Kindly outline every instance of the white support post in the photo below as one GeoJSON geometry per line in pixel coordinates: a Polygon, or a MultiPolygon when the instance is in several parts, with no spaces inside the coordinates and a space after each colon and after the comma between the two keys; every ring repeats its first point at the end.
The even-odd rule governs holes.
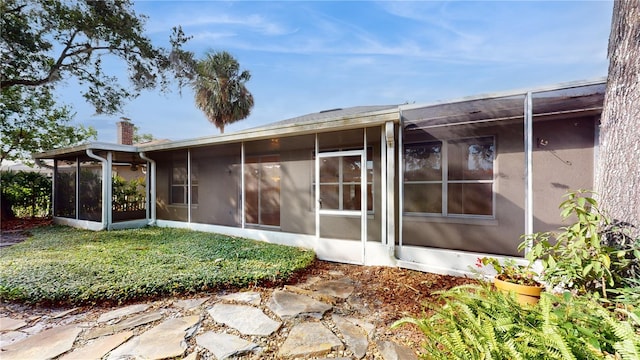
{"type": "Polygon", "coordinates": [[[113,186],[112,177],[113,155],[113,151],[108,151],[106,160],[107,160],[105,175],[105,179],[102,180],[107,184],[106,189],[107,196],[104,204],[103,205],[107,210],[106,214],[107,216],[107,221],[106,226],[107,230],[111,230],[111,228],[113,221],[113,186]]]}
{"type": "Polygon", "coordinates": [[[315,232],[316,238],[320,239],[320,182],[319,184],[320,178],[319,172],[320,168],[319,147],[318,135],[316,132],[315,137],[315,144],[314,148],[315,154],[315,160],[314,165],[315,169],[314,173],[315,181],[315,190],[314,188],[315,196],[314,206],[315,212],[315,232]]]}
{"type": "Polygon", "coordinates": [[[79,218],[79,198],[80,190],[79,192],[80,184],[80,164],[79,157],[76,156],[75,161],[76,159],[75,190],[75,219],[78,220],[79,218]]]}
{"type": "Polygon", "coordinates": [[[398,179],[399,185],[398,210],[399,214],[397,218],[398,218],[399,247],[401,252],[402,247],[403,243],[403,232],[404,200],[404,161],[403,154],[404,150],[403,145],[403,133],[404,135],[403,122],[402,111],[400,111],[400,116],[398,135],[398,145],[397,150],[398,166],[398,179]]]}
{"type": "Polygon", "coordinates": [[[367,164],[368,160],[367,155],[367,129],[363,127],[363,151],[361,157],[361,203],[361,231],[362,251],[361,255],[363,264],[366,263],[366,244],[368,236],[367,224],[368,216],[368,206],[367,202],[368,184],[368,173],[367,164]]]}
{"type": "MultiPolygon", "coordinates": [[[[533,173],[532,169],[533,161],[533,120],[532,97],[532,93],[528,92],[525,97],[524,110],[524,125],[525,159],[525,225],[524,234],[528,235],[533,233],[533,173]]],[[[527,244],[525,250],[525,254],[529,252],[531,248],[531,244],[527,244]]]]}
{"type": "Polygon", "coordinates": [[[56,184],[56,180],[58,173],[58,160],[54,158],[53,163],[54,163],[53,168],[52,184],[51,195],[52,193],[51,202],[52,216],[55,217],[56,215],[56,184]]]}
{"type": "Polygon", "coordinates": [[[192,222],[192,187],[191,170],[192,172],[191,163],[191,150],[189,147],[187,150],[187,207],[188,215],[187,222],[190,223],[192,222]]]}
{"type": "Polygon", "coordinates": [[[240,171],[241,195],[240,203],[241,212],[241,227],[243,230],[246,226],[245,205],[245,148],[245,144],[243,141],[241,144],[241,158],[240,171]]]}
{"type": "Polygon", "coordinates": [[[147,194],[148,199],[147,206],[147,219],[149,225],[155,225],[156,221],[156,162],[152,159],[148,157],[144,152],[139,153],[139,155],[142,159],[147,161],[147,187],[148,185],[147,194]]]}
{"type": "Polygon", "coordinates": [[[383,198],[385,207],[383,211],[383,217],[385,217],[386,229],[386,244],[388,247],[390,255],[394,255],[395,241],[395,224],[396,220],[395,209],[395,159],[394,155],[395,141],[395,123],[390,121],[385,124],[384,133],[384,145],[386,149],[385,153],[385,163],[383,163],[384,169],[386,169],[386,176],[384,176],[383,198]]]}

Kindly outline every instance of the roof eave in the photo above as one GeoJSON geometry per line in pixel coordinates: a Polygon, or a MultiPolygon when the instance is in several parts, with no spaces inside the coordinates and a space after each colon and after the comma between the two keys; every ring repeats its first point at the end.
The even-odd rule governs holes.
{"type": "Polygon", "coordinates": [[[134,152],[138,152],[138,147],[131,145],[126,145],[109,143],[99,142],[92,142],[69,147],[50,150],[39,153],[34,153],[31,155],[33,159],[54,159],[78,153],[83,153],[90,149],[100,151],[111,151],[134,152]]]}
{"type": "Polygon", "coordinates": [[[233,133],[217,135],[192,139],[175,141],[163,144],[143,145],[139,147],[139,151],[159,151],[179,148],[196,147],[210,145],[256,140],[294,135],[302,135],[332,130],[345,129],[360,128],[364,126],[374,126],[386,123],[387,121],[399,122],[399,115],[398,108],[377,111],[359,114],[355,115],[335,117],[320,121],[281,125],[268,125],[264,127],[241,131],[233,133]]]}
{"type": "Polygon", "coordinates": [[[599,77],[599,78],[588,80],[582,80],[567,82],[563,82],[535,88],[528,88],[498,92],[481,94],[454,99],[426,103],[406,104],[399,106],[400,111],[434,106],[446,104],[452,104],[469,101],[508,97],[524,95],[528,93],[538,93],[572,88],[585,87],[593,85],[606,84],[607,80],[607,77],[599,77]]]}

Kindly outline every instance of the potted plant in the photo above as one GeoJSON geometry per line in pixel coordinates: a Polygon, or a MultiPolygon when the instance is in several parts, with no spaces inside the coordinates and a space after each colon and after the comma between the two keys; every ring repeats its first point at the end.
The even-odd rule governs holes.
{"type": "Polygon", "coordinates": [[[514,292],[520,304],[535,304],[539,301],[540,295],[544,287],[541,283],[536,280],[538,276],[536,272],[531,269],[529,265],[525,266],[519,265],[512,259],[507,259],[501,263],[498,259],[491,257],[478,258],[476,265],[480,268],[491,265],[496,272],[493,283],[497,289],[507,293],[514,292]]]}

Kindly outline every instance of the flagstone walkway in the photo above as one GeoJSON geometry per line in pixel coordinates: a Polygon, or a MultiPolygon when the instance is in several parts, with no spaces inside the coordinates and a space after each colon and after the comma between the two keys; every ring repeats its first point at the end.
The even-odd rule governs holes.
{"type": "Polygon", "coordinates": [[[311,278],[299,286],[288,286],[265,293],[249,291],[170,301],[159,301],[125,306],[99,312],[82,310],[78,308],[41,316],[23,319],[19,314],[0,311],[0,360],[44,359],[68,360],[79,359],[166,359],[181,358],[193,360],[202,359],[370,359],[396,360],[417,359],[415,351],[395,341],[379,336],[382,330],[373,315],[353,297],[354,281],[334,272],[330,278],[311,278]]]}

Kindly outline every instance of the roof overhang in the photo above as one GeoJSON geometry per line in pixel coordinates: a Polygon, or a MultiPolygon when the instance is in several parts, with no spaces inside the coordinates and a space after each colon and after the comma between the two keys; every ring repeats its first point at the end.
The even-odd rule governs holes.
{"type": "Polygon", "coordinates": [[[33,159],[49,159],[66,158],[86,155],[87,150],[91,149],[93,151],[109,151],[129,153],[136,152],[138,151],[136,146],[99,142],[88,143],[82,144],[71,147],[55,149],[39,153],[32,154],[33,159]]]}
{"type": "Polygon", "coordinates": [[[419,129],[475,123],[522,119],[524,115],[524,100],[527,95],[531,95],[533,99],[533,117],[538,118],[558,116],[597,114],[601,113],[606,86],[606,77],[595,80],[564,83],[532,89],[480,95],[448,101],[423,104],[394,105],[374,107],[359,107],[309,114],[265,126],[232,133],[182,140],[148,144],[124,145],[96,142],[34,154],[33,159],[61,159],[84,155],[88,149],[95,151],[111,151],[123,153],[152,152],[267,139],[376,126],[391,122],[402,123],[408,127],[419,129]]]}
{"type": "Polygon", "coordinates": [[[589,81],[585,81],[566,83],[528,90],[523,90],[468,97],[452,101],[417,105],[412,104],[400,106],[402,120],[405,125],[413,129],[422,129],[456,125],[475,124],[508,120],[519,120],[524,118],[525,107],[524,103],[527,96],[532,96],[532,110],[534,119],[549,119],[559,117],[596,115],[601,113],[606,89],[606,78],[589,81]]]}
{"type": "Polygon", "coordinates": [[[138,150],[148,152],[184,148],[197,147],[218,144],[235,143],[247,141],[267,139],[332,131],[368,127],[380,125],[390,121],[399,122],[399,112],[397,107],[378,111],[360,113],[353,115],[328,116],[322,120],[306,121],[298,123],[274,124],[258,128],[231,133],[185,140],[182,140],[159,144],[145,145],[140,146],[138,150]]]}

